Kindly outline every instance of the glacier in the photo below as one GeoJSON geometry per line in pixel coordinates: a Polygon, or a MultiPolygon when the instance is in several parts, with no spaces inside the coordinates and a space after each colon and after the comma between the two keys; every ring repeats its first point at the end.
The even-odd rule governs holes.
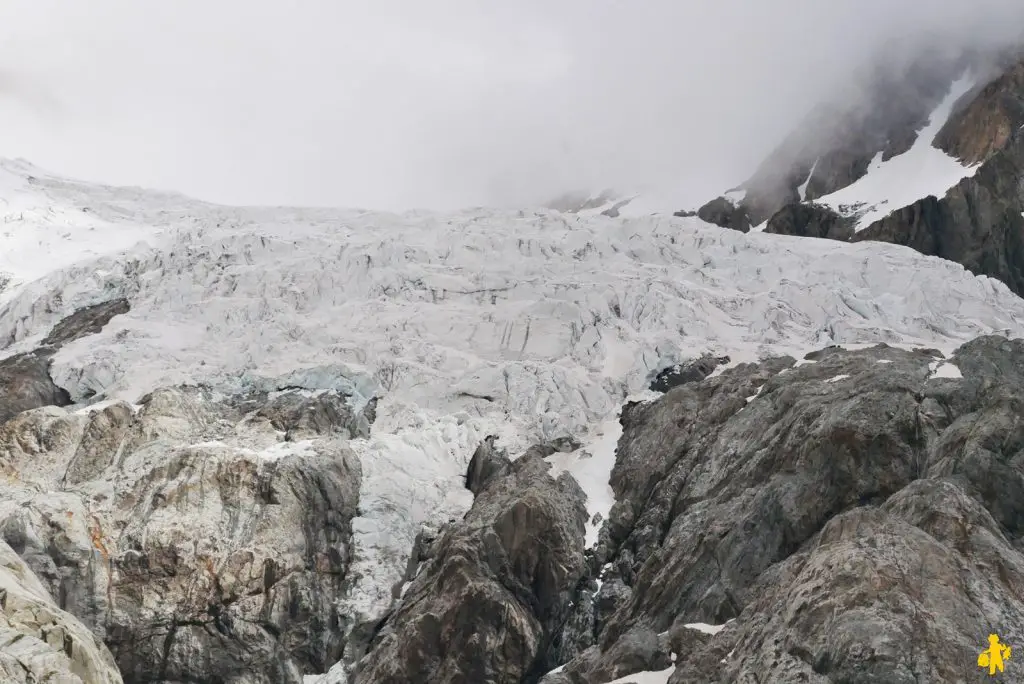
{"type": "Polygon", "coordinates": [[[344,391],[360,403],[379,397],[372,437],[351,441],[365,472],[355,533],[357,584],[345,609],[367,621],[386,612],[419,529],[461,516],[473,500],[462,479],[474,448],[489,434],[513,454],[539,442],[566,436],[598,446],[598,458],[552,457],[553,469],[571,471],[595,498],[595,512],[609,509],[607,474],[614,460],[615,415],[625,398],[645,390],[656,371],[705,353],[730,356],[733,364],[779,354],[800,355],[828,344],[927,346],[949,351],[968,339],[991,332],[1019,338],[1024,330],[1024,302],[997,280],[974,276],[957,264],[880,242],[846,243],[724,230],[691,217],[577,215],[548,210],[471,210],[449,213],[220,206],[136,188],[112,188],[55,177],[22,162],[0,162],[0,189],[11,200],[0,211],[3,217],[0,306],[0,333],[6,356],[35,347],[55,323],[84,306],[123,297],[132,307],[102,330],[64,346],[54,357],[51,375],[84,409],[120,399],[132,403],[158,387],[198,384],[226,394],[252,388],[344,391]]]}

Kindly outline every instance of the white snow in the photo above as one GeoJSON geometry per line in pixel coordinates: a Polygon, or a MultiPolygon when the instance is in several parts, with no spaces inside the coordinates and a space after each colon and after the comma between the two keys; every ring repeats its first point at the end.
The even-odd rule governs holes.
{"type": "Polygon", "coordinates": [[[959,379],[963,377],[959,368],[954,364],[940,360],[936,360],[929,364],[930,373],[929,378],[944,378],[959,379]]]}
{"type": "Polygon", "coordinates": [[[610,474],[615,463],[615,450],[623,429],[617,417],[603,422],[595,431],[596,437],[591,443],[571,453],[556,453],[546,459],[551,465],[551,475],[556,478],[561,472],[569,471],[587,495],[588,522],[586,528],[586,547],[590,548],[596,544],[601,526],[608,517],[611,508],[614,503],[614,494],[609,483],[610,474]],[[596,514],[600,514],[600,521],[595,524],[594,519],[596,514]]]}
{"type": "Polygon", "coordinates": [[[677,211],[689,209],[692,201],[692,196],[688,198],[686,192],[680,190],[688,187],[689,181],[685,178],[678,178],[670,182],[634,187],[627,193],[621,193],[623,197],[629,197],[629,201],[618,208],[620,218],[641,218],[653,216],[671,216],[677,211]]]}
{"type": "Polygon", "coordinates": [[[861,230],[892,212],[928,196],[941,197],[964,178],[972,176],[980,166],[965,166],[958,160],[932,145],[936,136],[948,119],[957,100],[974,86],[975,78],[968,74],[956,81],[947,96],[932,113],[927,126],[920,131],[911,149],[884,162],[880,152],[871,163],[867,174],[850,185],[814,201],[828,206],[845,216],[855,216],[857,220],[855,230],[861,230]]]}
{"type": "Polygon", "coordinates": [[[826,380],[826,382],[833,383],[838,382],[842,380],[851,377],[847,374],[840,374],[826,380]]]}
{"type": "Polygon", "coordinates": [[[303,684],[347,684],[348,678],[345,669],[344,662],[339,662],[330,668],[327,673],[316,675],[304,675],[303,680],[303,684]]]}
{"type": "Polygon", "coordinates": [[[643,671],[619,678],[607,683],[608,684],[666,684],[675,670],[674,665],[665,670],[659,671],[643,671]]]}
{"type": "Polygon", "coordinates": [[[705,623],[690,623],[684,625],[685,628],[692,629],[710,635],[715,635],[722,631],[732,620],[730,620],[720,625],[712,625],[705,623]]]}
{"type": "Polygon", "coordinates": [[[60,181],[25,162],[0,159],[0,301],[6,299],[5,293],[17,286],[88,257],[122,251],[161,232],[158,226],[122,221],[114,222],[103,219],[91,213],[88,200],[76,206],[53,201],[45,183],[60,183],[62,191],[76,186],[72,181],[60,181]]]}
{"type": "MultiPolygon", "coordinates": [[[[252,387],[345,391],[358,403],[382,394],[372,438],[351,443],[364,464],[360,517],[354,522],[357,583],[346,611],[379,616],[404,572],[408,552],[419,529],[462,515],[471,502],[461,478],[474,448],[490,433],[514,456],[536,441],[572,434],[592,457],[553,458],[553,468],[570,470],[588,493],[590,511],[605,514],[613,501],[607,483],[619,429],[615,414],[625,398],[645,388],[653,372],[705,352],[732,357],[732,365],[779,353],[797,356],[829,344],[953,347],[982,333],[1024,334],[1024,302],[995,280],[970,275],[961,266],[887,244],[850,244],[719,230],[696,219],[583,217],[552,212],[477,210],[448,214],[411,212],[402,215],[348,210],[220,207],[173,195],[63,181],[34,170],[31,184],[18,164],[1,163],[8,192],[30,187],[38,213],[16,225],[33,239],[16,242],[21,256],[7,267],[22,281],[51,269],[39,279],[11,286],[0,301],[0,339],[10,341],[5,355],[33,347],[60,319],[83,306],[124,296],[132,311],[113,319],[102,331],[65,346],[53,359],[53,376],[76,400],[137,402],[147,391],[174,383],[203,383],[222,393],[252,387]],[[52,239],[42,215],[61,215],[63,233],[52,239]],[[75,249],[50,255],[69,233],[75,249]]],[[[590,544],[598,526],[588,525],[590,544]]]]}
{"type": "Polygon", "coordinates": [[[798,195],[801,202],[807,200],[807,189],[816,169],[818,162],[817,158],[814,163],[813,163],[806,179],[798,188],[798,195]]]}

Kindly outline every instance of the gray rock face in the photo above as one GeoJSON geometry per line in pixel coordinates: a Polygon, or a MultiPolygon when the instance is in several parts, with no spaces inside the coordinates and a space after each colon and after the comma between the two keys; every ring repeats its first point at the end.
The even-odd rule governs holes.
{"type": "Polygon", "coordinates": [[[767,224],[764,232],[769,233],[804,237],[823,238],[844,241],[850,240],[855,234],[849,221],[827,207],[819,205],[794,203],[787,205],[774,214],[767,224]]]}
{"type": "Polygon", "coordinates": [[[630,630],[620,638],[603,654],[596,646],[569,663],[561,672],[547,675],[540,680],[540,684],[588,684],[592,682],[607,682],[639,672],[664,670],[672,665],[670,641],[667,634],[657,634],[649,628],[641,625],[630,630]]]}
{"type": "Polygon", "coordinates": [[[55,605],[43,586],[27,566],[6,543],[0,541],[0,681],[11,684],[35,684],[39,682],[58,682],[62,684],[121,684],[122,680],[110,652],[81,622],[55,605]]]}
{"type": "Polygon", "coordinates": [[[54,383],[49,373],[49,354],[38,351],[13,356],[0,360],[0,421],[5,421],[23,411],[45,406],[66,406],[72,403],[70,395],[54,383]]]}
{"type": "Polygon", "coordinates": [[[59,322],[41,342],[45,346],[60,347],[67,343],[88,335],[97,333],[116,316],[127,313],[130,309],[129,302],[125,299],[121,298],[83,308],[59,322]]]}
{"type": "Polygon", "coordinates": [[[544,655],[557,629],[565,620],[571,595],[584,570],[583,543],[586,514],[584,493],[568,474],[553,480],[543,459],[551,449],[532,449],[511,464],[507,471],[489,478],[477,495],[472,508],[463,521],[453,525],[435,542],[435,551],[406,590],[401,604],[386,623],[356,671],[355,683],[392,684],[411,682],[453,683],[457,682],[506,683],[529,681],[551,668],[544,655]]]}
{"type": "Polygon", "coordinates": [[[345,397],[286,392],[269,399],[218,399],[201,389],[162,389],[143,399],[139,408],[118,402],[90,412],[47,407],[21,413],[0,428],[0,470],[11,478],[6,497],[0,497],[0,535],[37,575],[61,608],[75,615],[108,646],[126,682],[217,681],[243,683],[301,682],[304,673],[324,672],[340,659],[346,644],[346,625],[336,606],[346,592],[352,520],[357,512],[361,464],[345,443],[353,424],[369,424],[365,415],[343,410],[345,397]]]}
{"type": "Polygon", "coordinates": [[[940,131],[936,140],[936,145],[966,163],[971,164],[984,162],[1009,144],[1014,133],[1024,121],[1024,62],[1010,62],[1004,66],[1000,75],[989,83],[968,102],[953,114],[940,131]]]}
{"type": "MultiPolygon", "coordinates": [[[[960,264],[972,272],[999,279],[1019,294],[1024,294],[1024,188],[1024,137],[1020,133],[1024,115],[1014,103],[1002,123],[992,124],[984,136],[965,122],[952,130],[962,132],[962,138],[947,133],[948,144],[969,158],[981,153],[990,154],[973,176],[963,180],[940,198],[932,196],[923,198],[854,233],[843,219],[826,207],[804,204],[787,204],[769,220],[764,232],[852,241],[872,240],[904,245],[927,255],[941,257],[960,264]]],[[[1015,90],[1005,93],[1005,99],[980,100],[995,108],[1001,102],[1024,100],[1024,83],[1019,76],[1000,82],[1015,90]]],[[[980,114],[969,117],[968,122],[979,120],[980,114]]],[[[1024,62],[1016,69],[1024,72],[1024,62]]]]}
{"type": "MultiPolygon", "coordinates": [[[[866,174],[872,160],[879,155],[885,160],[907,151],[928,122],[930,115],[968,65],[980,71],[991,69],[991,64],[1006,59],[1003,49],[982,54],[947,44],[940,47],[922,49],[918,46],[894,45],[888,53],[879,54],[842,89],[843,94],[815,108],[763,162],[740,188],[746,192],[743,200],[735,204],[721,197],[707,204],[701,219],[723,227],[756,226],[766,222],[787,206],[817,199],[850,185],[866,174]]],[[[948,138],[959,137],[959,131],[951,129],[948,138]]],[[[968,127],[980,118],[976,116],[967,120],[968,127]]]]}
{"type": "Polygon", "coordinates": [[[849,185],[863,176],[876,154],[888,159],[909,149],[931,113],[948,92],[950,85],[969,64],[978,69],[986,68],[991,60],[1002,58],[958,49],[954,44],[922,50],[917,46],[893,46],[894,52],[880,55],[857,75],[843,92],[849,96],[818,106],[766,160],[743,185],[746,195],[742,203],[753,226],[765,222],[786,205],[819,198],[849,185]],[[807,188],[803,197],[796,191],[802,185],[807,188]]]}
{"type": "Polygon", "coordinates": [[[692,382],[698,382],[704,379],[714,371],[717,367],[730,361],[729,357],[715,357],[708,355],[704,355],[692,361],[673,366],[658,373],[649,386],[650,391],[665,392],[677,386],[692,382]]]}
{"type": "Polygon", "coordinates": [[[653,403],[627,405],[611,483],[617,497],[597,550],[596,564],[613,566],[630,591],[608,619],[595,622],[595,645],[544,681],[576,684],[665,667],[664,661],[634,647],[638,634],[665,635],[677,661],[671,684],[709,682],[977,681],[977,656],[993,632],[1012,645],[1024,642],[1024,441],[1018,414],[1024,403],[1024,342],[986,336],[965,345],[949,360],[963,374],[945,372],[933,352],[877,347],[859,352],[827,348],[799,367],[788,357],[736,367],[714,377],[675,388],[653,403]],[[715,636],[687,637],[686,623],[727,623],[715,636]]]}
{"type": "Polygon", "coordinates": [[[266,399],[262,407],[256,411],[255,419],[267,420],[277,430],[284,432],[286,441],[297,441],[319,436],[334,435],[347,439],[369,436],[372,417],[363,412],[354,411],[345,395],[335,392],[318,392],[311,395],[294,389],[266,399]]]}
{"type": "Polygon", "coordinates": [[[507,452],[495,446],[496,436],[488,436],[485,440],[475,451],[468,468],[466,478],[466,487],[476,495],[480,494],[490,481],[505,474],[511,465],[507,452]]]}
{"type": "Polygon", "coordinates": [[[703,220],[707,222],[744,233],[749,232],[751,225],[750,218],[746,209],[742,206],[738,205],[723,197],[719,197],[707,203],[697,210],[696,215],[703,220]]]}

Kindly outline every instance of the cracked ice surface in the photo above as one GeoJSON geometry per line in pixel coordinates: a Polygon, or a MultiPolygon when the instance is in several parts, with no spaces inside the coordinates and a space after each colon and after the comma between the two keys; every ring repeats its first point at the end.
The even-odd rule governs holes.
{"type": "Polygon", "coordinates": [[[721,230],[691,218],[656,217],[619,219],[532,212],[478,210],[449,214],[220,207],[169,195],[63,181],[35,172],[30,206],[62,216],[58,233],[21,216],[0,238],[0,245],[15,244],[24,263],[42,264],[55,245],[67,247],[48,274],[17,273],[2,296],[0,335],[11,353],[35,344],[59,319],[82,306],[124,295],[132,308],[100,332],[67,345],[54,358],[53,375],[78,400],[136,400],[157,386],[202,382],[226,392],[249,386],[344,390],[360,401],[382,394],[372,438],[352,443],[365,464],[360,518],[355,521],[357,582],[350,607],[361,615],[376,615],[387,606],[419,527],[463,514],[470,501],[461,480],[472,451],[484,436],[496,433],[512,454],[541,439],[571,434],[582,440],[615,412],[624,397],[645,387],[652,372],[703,352],[730,355],[735,362],[773,353],[801,354],[824,345],[884,342],[947,348],[981,333],[999,332],[1018,337],[1024,328],[1024,303],[999,282],[971,275],[958,265],[886,244],[837,242],[721,230]]]}

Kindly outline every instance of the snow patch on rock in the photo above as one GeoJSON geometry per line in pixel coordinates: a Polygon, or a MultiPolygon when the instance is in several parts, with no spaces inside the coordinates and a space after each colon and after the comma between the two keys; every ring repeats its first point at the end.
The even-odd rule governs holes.
{"type": "Polygon", "coordinates": [[[556,453],[546,459],[551,465],[551,475],[556,478],[560,473],[568,471],[580,485],[587,497],[588,521],[586,527],[586,547],[590,548],[596,544],[603,521],[607,519],[612,506],[615,502],[614,494],[609,483],[611,472],[614,466],[616,446],[622,433],[621,425],[617,418],[603,422],[594,432],[595,436],[593,441],[578,450],[568,453],[556,453]]]}
{"type": "Polygon", "coordinates": [[[893,212],[928,196],[941,197],[963,179],[974,175],[981,165],[964,166],[960,161],[934,146],[934,140],[948,119],[957,100],[975,86],[976,78],[968,73],[955,82],[947,96],[933,111],[925,128],[920,131],[910,150],[883,162],[881,151],[871,163],[866,174],[855,182],[829,195],[819,198],[816,202],[827,206],[845,216],[856,217],[855,230],[860,231],[893,212]]]}
{"type": "Polygon", "coordinates": [[[607,684],[666,684],[675,670],[674,664],[673,666],[661,671],[642,671],[624,677],[618,678],[607,684]]]}
{"type": "Polygon", "coordinates": [[[959,379],[963,377],[959,368],[954,364],[944,361],[939,360],[929,363],[930,378],[938,378],[959,379]]]}
{"type": "Polygon", "coordinates": [[[719,625],[712,625],[705,623],[693,623],[685,624],[684,627],[690,629],[702,632],[702,633],[710,635],[715,635],[722,631],[731,621],[731,620],[719,625]]]}

